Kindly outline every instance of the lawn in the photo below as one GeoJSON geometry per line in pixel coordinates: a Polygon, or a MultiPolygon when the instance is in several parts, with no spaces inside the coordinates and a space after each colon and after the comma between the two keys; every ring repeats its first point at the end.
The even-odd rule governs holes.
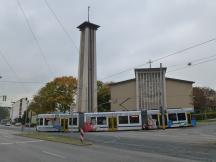
{"type": "Polygon", "coordinates": [[[49,141],[62,143],[76,145],[81,146],[92,145],[92,143],[88,141],[84,141],[83,143],[78,139],[76,139],[72,137],[60,135],[56,135],[49,133],[33,132],[27,132],[29,133],[25,133],[15,134],[18,136],[26,137],[31,138],[43,140],[49,141]]]}

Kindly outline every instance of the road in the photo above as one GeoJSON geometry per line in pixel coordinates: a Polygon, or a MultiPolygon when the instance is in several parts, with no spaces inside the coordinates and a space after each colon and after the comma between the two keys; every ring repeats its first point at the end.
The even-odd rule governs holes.
{"type": "Polygon", "coordinates": [[[181,158],[190,160],[205,161],[216,161],[216,133],[215,134],[210,130],[214,129],[216,131],[216,126],[211,125],[204,128],[189,128],[179,129],[159,130],[151,131],[129,132],[114,132],[116,133],[104,132],[99,134],[95,133],[91,133],[87,134],[87,138],[99,144],[103,143],[103,145],[126,150],[137,151],[149,153],[155,153],[168,156],[181,158]],[[203,132],[201,130],[205,129],[209,128],[209,131],[203,132]]]}
{"type": "MultiPolygon", "coordinates": [[[[21,162],[25,161],[38,162],[56,162],[54,161],[70,162],[95,161],[93,162],[114,161],[129,162],[134,161],[138,162],[153,161],[164,161],[168,162],[187,161],[209,161],[213,162],[216,161],[216,127],[215,123],[210,125],[205,125],[194,128],[175,129],[147,131],[112,132],[98,132],[85,134],[85,138],[95,142],[93,146],[76,146],[51,142],[46,141],[34,140],[27,138],[12,135],[19,129],[15,128],[6,128],[0,129],[0,160],[6,162],[21,162]]],[[[79,134],[77,133],[67,133],[66,135],[71,135],[78,138],[79,134]]]]}

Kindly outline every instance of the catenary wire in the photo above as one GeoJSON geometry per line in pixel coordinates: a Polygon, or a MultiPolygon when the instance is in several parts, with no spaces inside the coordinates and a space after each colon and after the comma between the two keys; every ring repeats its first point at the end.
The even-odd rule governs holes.
{"type": "Polygon", "coordinates": [[[48,8],[51,12],[58,23],[62,29],[65,34],[72,43],[76,49],[78,52],[79,50],[74,41],[69,33],[65,28],[63,24],[59,18],[54,10],[51,6],[49,2],[46,0],[44,0],[45,3],[48,8]]]}
{"type": "Polygon", "coordinates": [[[1,49],[0,50],[0,54],[2,58],[9,68],[18,79],[19,77],[17,73],[14,69],[10,64],[3,53],[1,49]]]}
{"type": "Polygon", "coordinates": [[[211,59],[199,62],[195,64],[191,64],[190,66],[188,65],[184,66],[184,67],[173,70],[166,72],[169,73],[181,70],[189,68],[200,65],[201,64],[208,63],[209,62],[216,61],[216,58],[212,59],[211,59]]]}
{"type": "MultiPolygon", "coordinates": [[[[211,38],[213,39],[210,39],[206,41],[196,44],[180,50],[164,56],[160,57],[156,59],[152,60],[152,62],[156,62],[160,60],[164,59],[168,57],[182,53],[187,51],[198,47],[201,46],[205,45],[211,42],[216,41],[216,38],[211,38]]],[[[109,75],[101,79],[102,80],[106,80],[104,79],[115,77],[113,76],[119,75],[126,72],[133,70],[136,68],[147,65],[148,64],[150,63],[144,63],[146,64],[141,64],[136,66],[136,67],[129,68],[125,70],[121,71],[120,72],[109,75]]]]}
{"type": "Polygon", "coordinates": [[[18,0],[17,1],[18,6],[22,13],[25,19],[25,21],[32,35],[37,47],[38,47],[40,54],[42,57],[44,61],[44,62],[48,69],[51,74],[51,76],[54,76],[54,74],[49,64],[48,63],[47,59],[42,49],[36,36],[32,28],[25,12],[23,7],[22,6],[21,2],[22,1],[18,0]]]}
{"type": "MultiPolygon", "coordinates": [[[[211,55],[207,57],[200,58],[190,61],[187,62],[187,64],[192,63],[190,64],[194,64],[196,62],[201,61],[212,58],[216,57],[216,54],[212,55],[211,55]]],[[[167,68],[175,67],[178,66],[182,65],[182,63],[180,64],[172,65],[168,65],[167,68]]],[[[184,63],[183,65],[185,65],[184,63]]],[[[187,65],[189,66],[191,65],[187,65]]],[[[177,67],[177,69],[178,69],[178,68],[177,67]]]]}

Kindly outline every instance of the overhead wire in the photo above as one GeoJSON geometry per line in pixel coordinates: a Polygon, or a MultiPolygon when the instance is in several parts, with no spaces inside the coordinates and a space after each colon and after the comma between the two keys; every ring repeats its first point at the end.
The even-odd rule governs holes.
{"type": "Polygon", "coordinates": [[[7,59],[4,55],[1,49],[0,50],[0,54],[2,58],[7,65],[11,71],[11,73],[12,71],[14,75],[18,78],[19,78],[18,74],[17,73],[14,69],[10,64],[7,59]]]}
{"type": "Polygon", "coordinates": [[[157,62],[158,61],[164,59],[168,57],[182,53],[189,50],[193,49],[197,47],[202,46],[211,42],[216,41],[216,38],[211,38],[213,39],[210,39],[206,41],[193,45],[183,49],[170,54],[160,57],[154,60],[153,61],[153,62],[157,62]]]}
{"type": "MultiPolygon", "coordinates": [[[[169,73],[181,70],[188,68],[189,68],[202,64],[214,61],[216,61],[216,58],[212,59],[210,59],[206,60],[193,64],[193,62],[191,62],[191,65],[187,65],[181,68],[179,68],[166,72],[169,73]]],[[[216,57],[215,55],[214,57],[216,57]]],[[[210,57],[209,56],[209,58],[210,58],[210,57]]]]}
{"type": "MultiPolygon", "coordinates": [[[[0,54],[2,58],[7,65],[11,71],[15,76],[17,79],[20,79],[20,77],[11,65],[3,53],[3,52],[0,48],[0,54]]],[[[7,82],[9,81],[1,80],[0,82],[3,83],[3,82],[7,82]]],[[[27,88],[25,87],[22,88],[25,89],[27,92],[27,88]]]]}
{"type": "MultiPolygon", "coordinates": [[[[45,84],[45,82],[35,82],[23,81],[3,80],[4,81],[0,81],[0,82],[11,83],[27,84],[45,84]]],[[[191,67],[192,66],[194,66],[205,63],[216,60],[216,58],[215,59],[207,60],[200,62],[199,62],[195,64],[184,66],[185,67],[175,69],[167,72],[168,73],[175,71],[181,70],[187,68],[191,67]]],[[[2,53],[0,49],[0,54],[4,59],[7,63],[7,64],[16,76],[18,77],[17,74],[12,67],[8,62],[2,53]]],[[[216,56],[216,55],[212,55],[212,56],[199,59],[197,59],[189,62],[193,63],[194,62],[203,60],[209,58],[216,57],[216,56]]],[[[175,66],[179,66],[177,65],[172,65],[170,66],[167,67],[175,66]]]]}
{"type": "MultiPolygon", "coordinates": [[[[53,73],[48,63],[44,53],[35,34],[33,31],[29,21],[25,13],[24,9],[21,4],[22,3],[18,0],[17,0],[18,4],[18,5],[24,16],[27,24],[31,33],[32,33],[34,39],[37,45],[44,60],[44,61],[51,72],[53,73]]],[[[209,43],[216,40],[216,38],[215,38],[208,40],[191,46],[181,50],[175,52],[168,55],[163,56],[158,58],[152,61],[155,62],[166,58],[177,54],[182,53],[184,52],[192,49],[209,43]]],[[[70,35],[67,31],[64,26],[61,22],[56,13],[52,8],[47,0],[44,0],[45,3],[61,27],[64,32],[73,43],[76,49],[78,50],[77,46],[76,45],[70,35]]],[[[134,67],[133,67],[117,73],[111,75],[103,78],[102,77],[102,81],[103,79],[112,77],[128,71],[134,69],[134,67]]],[[[144,63],[146,64],[142,64],[135,67],[138,67],[143,66],[148,64],[149,63],[144,63]]],[[[9,64],[10,69],[12,69],[10,65],[9,64]]],[[[14,71],[13,69],[12,71],[14,71]]]]}
{"type": "Polygon", "coordinates": [[[74,41],[69,33],[66,29],[61,21],[54,10],[51,6],[49,2],[46,0],[44,0],[45,3],[48,8],[51,12],[58,23],[62,29],[65,34],[72,43],[76,49],[78,52],[79,50],[74,41]]]}
{"type": "Polygon", "coordinates": [[[0,83],[10,83],[15,84],[13,83],[22,84],[47,84],[44,82],[37,82],[23,81],[9,80],[1,80],[0,83]]]}
{"type": "MultiPolygon", "coordinates": [[[[207,57],[204,57],[193,60],[187,62],[187,64],[196,62],[205,60],[211,58],[216,57],[216,54],[212,55],[211,55],[207,57]]],[[[168,65],[167,68],[173,68],[171,67],[181,66],[182,64],[183,63],[179,64],[168,65]]],[[[185,65],[184,63],[183,65],[185,65]]]]}
{"type": "MultiPolygon", "coordinates": [[[[179,54],[187,51],[198,47],[201,46],[205,45],[214,41],[216,41],[216,38],[211,38],[213,39],[210,39],[206,41],[193,45],[183,49],[177,51],[167,55],[160,57],[156,59],[150,61],[153,63],[166,58],[171,56],[179,54]]],[[[109,78],[111,78],[117,75],[119,75],[126,72],[133,70],[136,68],[147,65],[148,64],[150,63],[148,61],[147,63],[141,64],[131,68],[129,68],[125,70],[109,75],[101,79],[102,80],[109,78]]]]}
{"type": "Polygon", "coordinates": [[[25,19],[25,21],[28,27],[30,32],[31,32],[32,35],[37,47],[38,47],[40,55],[41,55],[44,61],[44,62],[48,69],[51,74],[51,76],[54,76],[54,74],[49,64],[48,63],[47,59],[42,48],[41,47],[39,42],[33,30],[26,14],[23,7],[22,6],[21,2],[22,1],[18,0],[17,1],[18,6],[22,13],[25,19]]]}

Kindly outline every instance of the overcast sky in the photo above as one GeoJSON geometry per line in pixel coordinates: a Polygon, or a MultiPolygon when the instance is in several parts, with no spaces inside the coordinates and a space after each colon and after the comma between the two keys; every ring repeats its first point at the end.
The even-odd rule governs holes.
{"type": "MultiPolygon", "coordinates": [[[[98,79],[105,81],[118,81],[133,78],[135,74],[133,70],[107,78],[106,77],[130,68],[136,67],[147,62],[151,59],[153,60],[216,37],[216,0],[141,0],[111,0],[107,1],[103,0],[47,0],[49,4],[64,27],[65,32],[54,15],[47,6],[44,0],[19,0],[29,22],[27,22],[23,13],[18,4],[17,0],[0,0],[0,48],[1,52],[0,59],[0,75],[3,77],[0,81],[0,95],[8,95],[8,103],[23,97],[31,97],[47,82],[56,77],[67,75],[77,76],[78,65],[80,32],[76,27],[87,19],[87,6],[91,5],[90,16],[90,21],[101,26],[97,32],[97,65],[98,79]],[[12,83],[7,81],[24,82],[35,82],[33,83],[12,83]],[[37,41],[39,43],[41,50],[38,48],[37,41]],[[36,38],[32,35],[31,31],[32,30],[36,38]],[[29,28],[28,23],[30,24],[31,30],[29,28]]],[[[153,67],[159,67],[160,61],[163,65],[168,67],[167,71],[172,71],[167,73],[167,77],[196,81],[195,85],[216,88],[215,82],[216,76],[214,72],[216,67],[216,41],[212,41],[207,44],[167,58],[159,61],[152,64],[153,67]],[[186,66],[190,61],[193,66],[181,70],[173,71],[186,66]],[[213,60],[196,66],[194,64],[199,63],[199,61],[213,60]]]]}

